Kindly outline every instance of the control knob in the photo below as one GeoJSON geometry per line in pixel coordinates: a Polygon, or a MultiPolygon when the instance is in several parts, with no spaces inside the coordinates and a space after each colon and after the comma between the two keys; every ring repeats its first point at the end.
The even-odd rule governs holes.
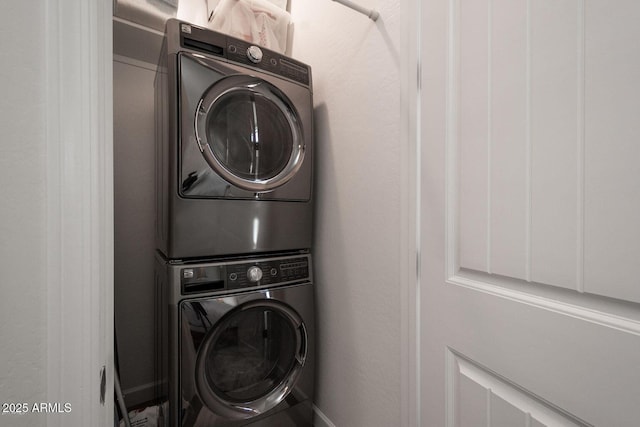
{"type": "Polygon", "coordinates": [[[263,57],[263,53],[259,46],[255,46],[257,45],[253,45],[248,48],[246,53],[248,58],[251,62],[256,63],[256,64],[261,62],[263,57]]]}
{"type": "Polygon", "coordinates": [[[261,280],[263,276],[263,273],[260,267],[256,266],[251,266],[247,271],[247,277],[250,282],[257,282],[261,280]]]}

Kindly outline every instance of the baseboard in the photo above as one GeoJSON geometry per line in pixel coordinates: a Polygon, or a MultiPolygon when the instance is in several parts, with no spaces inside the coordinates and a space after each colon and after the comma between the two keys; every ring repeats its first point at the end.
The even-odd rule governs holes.
{"type": "Polygon", "coordinates": [[[313,405],[313,423],[314,427],[337,427],[331,421],[317,406],[313,405]]]}
{"type": "Polygon", "coordinates": [[[152,382],[141,385],[122,390],[122,393],[128,410],[137,409],[147,406],[153,403],[153,400],[157,397],[155,394],[157,390],[158,386],[156,382],[152,382]]]}

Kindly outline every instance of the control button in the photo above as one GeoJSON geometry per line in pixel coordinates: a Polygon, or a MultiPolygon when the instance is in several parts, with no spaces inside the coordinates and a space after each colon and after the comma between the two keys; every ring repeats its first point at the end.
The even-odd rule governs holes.
{"type": "Polygon", "coordinates": [[[247,271],[247,277],[250,282],[257,282],[261,280],[263,276],[263,273],[259,266],[251,266],[247,271]]]}
{"type": "Polygon", "coordinates": [[[237,280],[237,273],[233,272],[229,274],[229,278],[232,282],[233,281],[237,280]]]}
{"type": "Polygon", "coordinates": [[[253,45],[248,48],[246,53],[248,58],[251,62],[256,63],[256,64],[261,62],[263,56],[263,52],[262,51],[258,46],[254,45],[253,45]]]}
{"type": "Polygon", "coordinates": [[[277,269],[275,268],[271,268],[270,273],[272,276],[276,276],[277,274],[277,269]]]}
{"type": "Polygon", "coordinates": [[[273,57],[270,61],[271,65],[273,66],[277,66],[277,60],[274,58],[273,57]]]}
{"type": "Polygon", "coordinates": [[[229,45],[228,47],[228,51],[231,53],[236,53],[237,51],[237,49],[235,45],[229,45]]]}

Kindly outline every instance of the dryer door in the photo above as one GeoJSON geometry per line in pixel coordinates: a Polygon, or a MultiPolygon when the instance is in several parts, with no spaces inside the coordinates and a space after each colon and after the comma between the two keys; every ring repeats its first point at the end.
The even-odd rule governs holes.
{"type": "Polygon", "coordinates": [[[298,114],[292,103],[283,92],[267,81],[247,75],[231,75],[221,79],[209,87],[198,102],[195,115],[195,125],[196,137],[200,150],[210,167],[227,181],[236,187],[257,193],[270,191],[288,182],[296,173],[302,164],[305,150],[305,144],[298,114]]]}
{"type": "Polygon", "coordinates": [[[242,304],[227,312],[208,331],[197,351],[195,375],[196,390],[202,402],[216,415],[231,419],[245,419],[259,415],[277,406],[293,388],[305,363],[307,352],[307,331],[299,314],[287,304],[269,299],[259,299],[242,304]]]}

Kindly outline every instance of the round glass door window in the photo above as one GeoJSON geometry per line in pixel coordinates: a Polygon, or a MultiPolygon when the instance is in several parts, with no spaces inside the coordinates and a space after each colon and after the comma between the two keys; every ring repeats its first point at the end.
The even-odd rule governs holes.
{"type": "Polygon", "coordinates": [[[201,152],[212,169],[230,183],[242,189],[254,192],[263,192],[270,191],[288,182],[300,168],[304,155],[304,142],[298,116],[290,100],[278,88],[263,80],[253,77],[241,75],[232,75],[224,78],[211,86],[200,100],[196,110],[195,123],[196,136],[201,152]]]}
{"type": "Polygon", "coordinates": [[[249,418],[265,412],[278,405],[292,389],[300,374],[306,358],[306,332],[303,324],[297,313],[287,305],[269,300],[260,300],[242,305],[227,313],[209,332],[198,353],[196,364],[196,381],[198,392],[202,400],[213,412],[231,418],[249,418]]]}

